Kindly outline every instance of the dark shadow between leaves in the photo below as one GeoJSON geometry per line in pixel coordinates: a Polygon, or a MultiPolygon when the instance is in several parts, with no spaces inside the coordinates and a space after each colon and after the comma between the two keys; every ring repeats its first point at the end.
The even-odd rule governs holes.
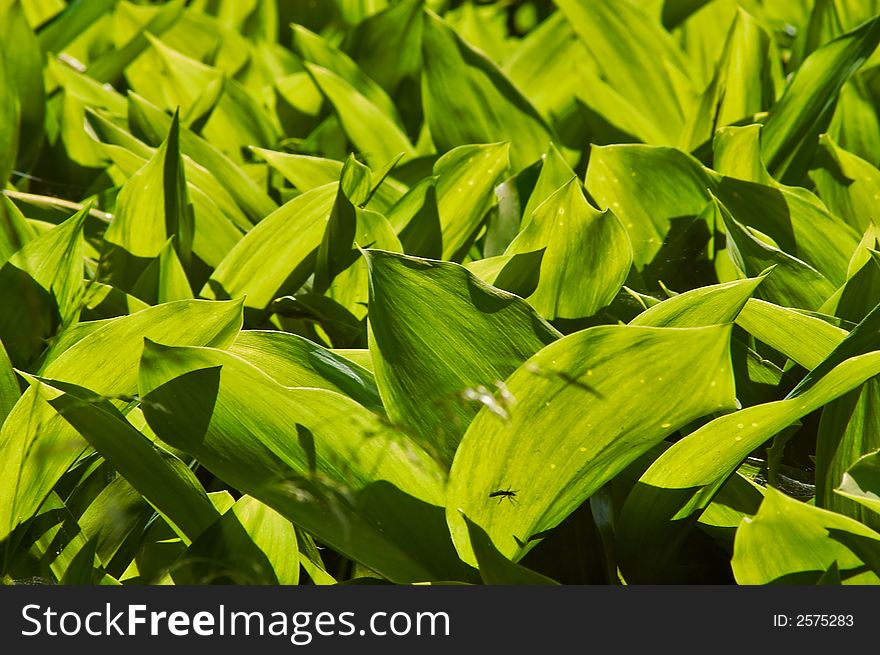
{"type": "Polygon", "coordinates": [[[326,332],[335,348],[366,348],[366,334],[365,323],[359,320],[346,308],[329,297],[311,293],[306,293],[293,296],[285,296],[277,298],[271,303],[269,309],[274,313],[287,318],[298,319],[317,324],[326,332]]]}
{"type": "Polygon", "coordinates": [[[494,282],[494,286],[506,290],[523,298],[530,296],[537,288],[540,278],[541,265],[547,247],[531,252],[515,254],[500,272],[494,282]]]}
{"type": "Polygon", "coordinates": [[[472,275],[466,275],[466,281],[470,300],[476,309],[483,313],[490,314],[498,312],[503,310],[510,306],[518,298],[506,294],[502,295],[496,292],[491,291],[487,286],[472,275]]]}
{"type": "Polygon", "coordinates": [[[426,189],[423,204],[400,233],[399,237],[404,250],[408,254],[415,256],[436,259],[440,259],[442,255],[442,231],[436,194],[436,187],[433,183],[426,189]]]}
{"type": "Polygon", "coordinates": [[[663,244],[654,258],[642,271],[643,279],[648,288],[655,290],[660,289],[660,282],[677,291],[684,291],[718,282],[710,254],[706,252],[711,235],[709,227],[702,218],[695,216],[677,216],[669,219],[670,227],[664,239],[663,244]]]}
{"type": "Polygon", "coordinates": [[[307,476],[291,472],[285,479],[276,479],[256,489],[246,491],[271,506],[294,523],[337,551],[384,575],[394,571],[397,576],[396,582],[443,581],[478,582],[477,572],[460,560],[449,535],[444,508],[426,503],[409,495],[387,481],[374,481],[357,491],[319,475],[307,476]]]}
{"type": "Polygon", "coordinates": [[[795,585],[799,586],[806,585],[817,585],[825,572],[820,570],[811,570],[809,571],[800,571],[787,574],[774,579],[768,584],[779,585],[795,585]]]}
{"type": "Polygon", "coordinates": [[[444,508],[426,503],[407,494],[389,482],[382,480],[370,483],[356,493],[353,504],[359,514],[367,520],[382,527],[382,531],[398,543],[414,543],[420,552],[431,553],[431,568],[445,573],[436,579],[473,581],[475,572],[461,561],[453,544],[449,532],[444,508]],[[393,508],[393,516],[403,518],[408,516],[421,518],[416,525],[404,520],[389,522],[389,508],[393,508]]]}
{"type": "Polygon", "coordinates": [[[844,187],[850,186],[855,180],[848,177],[843,171],[838,161],[831,154],[827,148],[821,147],[816,150],[815,157],[813,161],[813,170],[819,169],[823,170],[831,176],[836,183],[844,187]]]}
{"type": "Polygon", "coordinates": [[[310,473],[315,474],[317,470],[317,465],[315,443],[313,433],[306,427],[298,423],[296,427],[298,443],[305,453],[307,460],[310,473]]]}
{"type": "Polygon", "coordinates": [[[141,399],[143,414],[154,432],[165,440],[165,435],[172,435],[185,451],[188,444],[201,444],[206,437],[213,413],[219,391],[221,370],[221,366],[214,366],[185,373],[157,387],[141,399]]]}
{"type": "Polygon", "coordinates": [[[126,293],[131,293],[136,284],[155,258],[145,257],[138,257],[130,253],[120,246],[105,241],[100,263],[101,281],[126,293]]]}
{"type": "Polygon", "coordinates": [[[2,293],[0,300],[0,338],[14,367],[27,370],[29,364],[42,350],[50,336],[54,334],[60,322],[60,317],[55,298],[32,279],[30,275],[7,262],[0,270],[0,289],[2,293]]]}
{"type": "Polygon", "coordinates": [[[612,144],[642,143],[642,139],[631,134],[611,123],[601,114],[587,105],[580,99],[576,99],[577,114],[587,134],[585,141],[595,145],[602,146],[612,144]]]}
{"type": "Polygon", "coordinates": [[[278,581],[273,566],[263,551],[258,547],[242,525],[234,511],[230,509],[209,527],[197,538],[180,559],[171,566],[171,574],[176,584],[181,585],[227,584],[248,585],[277,585],[278,581]]]}
{"type": "MultiPolygon", "coordinates": [[[[880,541],[868,537],[843,530],[832,528],[827,528],[830,537],[847,548],[863,561],[868,568],[880,577],[880,541]]],[[[841,576],[845,576],[847,572],[842,570],[841,576]]]]}
{"type": "Polygon", "coordinates": [[[680,489],[663,488],[637,482],[624,504],[620,517],[630,519],[618,523],[617,541],[618,547],[618,564],[625,580],[631,584],[701,584],[709,582],[732,581],[729,562],[725,553],[703,532],[695,530],[700,514],[699,510],[684,519],[672,520],[675,515],[702,491],[703,487],[680,489]],[[651,517],[646,527],[643,517],[651,517]]]}
{"type": "Polygon", "coordinates": [[[217,279],[208,279],[206,283],[207,287],[209,288],[214,299],[219,300],[228,300],[232,298],[223,285],[217,279]]]}

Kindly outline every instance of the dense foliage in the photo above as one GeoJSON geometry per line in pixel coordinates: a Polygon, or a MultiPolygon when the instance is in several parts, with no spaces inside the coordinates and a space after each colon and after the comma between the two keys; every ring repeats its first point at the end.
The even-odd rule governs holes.
{"type": "Polygon", "coordinates": [[[5,582],[333,584],[350,581],[508,583],[880,583],[880,170],[880,4],[874,0],[399,0],[0,1],[0,491],[0,574],[5,582]]]}

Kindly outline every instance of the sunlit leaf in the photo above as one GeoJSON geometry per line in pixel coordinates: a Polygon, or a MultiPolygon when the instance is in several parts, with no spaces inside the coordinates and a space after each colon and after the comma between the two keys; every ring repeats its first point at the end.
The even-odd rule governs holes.
{"type": "Polygon", "coordinates": [[[837,563],[843,584],[876,584],[880,581],[876,574],[864,571],[864,563],[857,555],[830,536],[829,531],[838,530],[880,546],[880,535],[852,519],[799,502],[771,488],[767,492],[758,514],[752,519],[746,518],[737,533],[732,563],[734,574],[739,584],[764,584],[775,583],[806,584],[815,583],[833,563],[837,563]]]}
{"type": "Polygon", "coordinates": [[[401,256],[379,250],[369,253],[370,285],[370,347],[380,394],[390,419],[415,432],[441,461],[448,465],[469,422],[484,403],[505,413],[503,389],[497,386],[524,361],[546,344],[556,339],[559,334],[522,299],[484,284],[463,268],[454,264],[401,256]]]}
{"type": "MultiPolygon", "coordinates": [[[[137,390],[137,367],[145,336],[182,344],[230,345],[241,325],[241,305],[237,302],[223,303],[191,300],[169,303],[128,316],[109,320],[70,347],[40,370],[41,376],[78,385],[109,398],[132,396],[137,390]]],[[[17,525],[28,518],[43,501],[59,478],[86,448],[86,444],[73,428],[30,389],[18,401],[0,430],[0,449],[7,454],[0,463],[0,484],[3,488],[0,504],[0,535],[5,536],[17,525]]],[[[129,404],[121,399],[122,406],[129,404]]]]}
{"type": "Polygon", "coordinates": [[[434,143],[443,150],[470,143],[485,143],[510,140],[510,156],[513,167],[518,170],[536,161],[546,149],[551,136],[543,120],[529,102],[494,65],[491,61],[464,41],[443,21],[435,15],[427,12],[424,17],[422,44],[423,78],[423,91],[425,110],[434,143]]]}

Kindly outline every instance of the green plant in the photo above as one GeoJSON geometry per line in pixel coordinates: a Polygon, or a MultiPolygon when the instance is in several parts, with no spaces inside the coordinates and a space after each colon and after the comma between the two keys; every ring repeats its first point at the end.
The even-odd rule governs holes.
{"type": "Polygon", "coordinates": [[[687,1],[577,0],[298,2],[0,0],[0,451],[0,574],[5,582],[331,584],[360,579],[398,583],[880,583],[880,478],[880,244],[875,212],[880,194],[880,17],[874,0],[687,1]]]}

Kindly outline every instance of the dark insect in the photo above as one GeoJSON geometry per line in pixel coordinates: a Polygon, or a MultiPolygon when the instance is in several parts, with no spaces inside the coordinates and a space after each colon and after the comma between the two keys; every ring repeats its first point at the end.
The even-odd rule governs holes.
{"type": "Polygon", "coordinates": [[[507,489],[505,490],[497,490],[489,493],[489,498],[498,498],[498,503],[502,502],[505,498],[509,499],[512,503],[516,503],[515,497],[518,491],[507,489]]]}

